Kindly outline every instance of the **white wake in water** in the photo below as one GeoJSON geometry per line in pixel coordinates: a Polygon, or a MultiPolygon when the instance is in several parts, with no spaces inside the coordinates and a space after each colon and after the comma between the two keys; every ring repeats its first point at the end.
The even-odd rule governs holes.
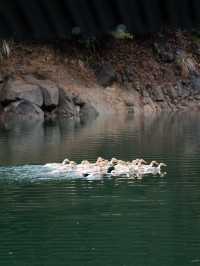
{"type": "Polygon", "coordinates": [[[79,164],[76,163],[67,159],[64,160],[63,163],[50,163],[43,165],[31,165],[4,167],[0,167],[0,180],[4,179],[9,180],[28,180],[32,181],[41,180],[51,180],[74,179],[99,180],[105,178],[112,178],[119,177],[137,179],[141,179],[147,175],[153,175],[164,176],[166,173],[162,170],[166,165],[162,163],[158,163],[155,161],[153,161],[149,164],[142,159],[137,159],[130,162],[127,162],[113,158],[110,160],[106,160],[100,157],[93,164],[87,161],[83,161],[79,164]]]}

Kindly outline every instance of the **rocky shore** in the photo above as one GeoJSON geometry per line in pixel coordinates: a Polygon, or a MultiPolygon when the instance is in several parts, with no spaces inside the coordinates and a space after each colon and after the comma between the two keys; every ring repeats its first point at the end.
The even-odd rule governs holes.
{"type": "Polygon", "coordinates": [[[160,34],[131,40],[113,40],[107,39],[103,44],[95,43],[88,47],[69,41],[58,45],[36,44],[13,44],[10,57],[2,60],[0,68],[0,124],[12,120],[23,120],[53,121],[61,118],[83,120],[93,119],[97,116],[103,114],[128,114],[143,113],[147,114],[165,111],[177,111],[189,109],[200,110],[200,41],[190,33],[179,32],[160,34]]]}
{"type": "Polygon", "coordinates": [[[98,114],[94,107],[89,103],[84,101],[77,95],[73,93],[68,92],[54,82],[49,80],[40,80],[30,75],[27,75],[22,78],[16,77],[10,77],[3,81],[0,92],[0,103],[1,108],[0,114],[1,122],[5,122],[11,120],[21,120],[23,121],[28,120],[41,121],[48,120],[46,121],[58,119],[60,117],[69,119],[72,118],[77,120],[95,118],[98,114]]]}

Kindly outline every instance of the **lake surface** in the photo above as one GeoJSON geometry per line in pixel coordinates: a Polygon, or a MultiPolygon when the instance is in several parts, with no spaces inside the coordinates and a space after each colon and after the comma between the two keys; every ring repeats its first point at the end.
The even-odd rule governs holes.
{"type": "Polygon", "coordinates": [[[100,119],[85,125],[71,122],[47,125],[36,124],[28,125],[7,126],[0,129],[0,265],[5,266],[61,266],[89,265],[94,266],[177,266],[200,265],[200,113],[185,113],[184,114],[162,115],[158,117],[139,117],[123,119],[118,118],[100,119]],[[141,180],[131,180],[120,178],[97,180],[90,181],[56,176],[45,177],[42,165],[51,162],[59,162],[68,157],[79,162],[84,159],[94,160],[99,156],[107,158],[115,157],[125,160],[140,158],[163,161],[168,165],[166,177],[153,177],[147,176],[141,180]]]}

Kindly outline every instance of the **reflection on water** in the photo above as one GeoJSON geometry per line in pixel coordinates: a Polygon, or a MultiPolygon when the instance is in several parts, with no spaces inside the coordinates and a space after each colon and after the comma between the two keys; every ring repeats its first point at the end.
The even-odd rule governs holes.
{"type": "Polygon", "coordinates": [[[67,157],[77,161],[84,159],[95,160],[99,155],[106,158],[117,157],[126,160],[138,157],[143,157],[146,159],[164,159],[169,156],[175,156],[175,153],[193,155],[199,151],[200,127],[200,115],[192,113],[177,114],[147,117],[140,116],[133,119],[118,119],[114,118],[106,119],[100,118],[86,126],[72,121],[50,125],[36,124],[27,126],[26,124],[17,125],[10,129],[0,128],[0,165],[33,164],[41,164],[49,162],[58,162],[67,157]]]}
{"type": "Polygon", "coordinates": [[[116,266],[121,265],[158,266],[200,265],[200,259],[200,167],[199,163],[200,157],[200,114],[196,113],[165,115],[157,117],[136,117],[132,119],[98,119],[89,125],[82,125],[71,122],[44,126],[40,124],[32,126],[22,125],[12,128],[0,128],[0,261],[0,265],[7,266],[18,265],[22,266],[33,265],[89,265],[116,266]],[[42,166],[32,165],[61,161],[66,157],[79,161],[83,159],[95,160],[99,155],[109,159],[114,156],[126,160],[142,157],[148,160],[154,159],[166,162],[168,166],[168,175],[162,178],[154,177],[147,177],[140,181],[116,178],[90,181],[84,180],[61,180],[53,179],[47,183],[40,180],[36,182],[27,182],[16,169],[24,169],[24,178],[31,169],[27,166],[31,164],[33,173],[42,171],[42,166]],[[23,165],[16,168],[14,165],[23,165]]]}

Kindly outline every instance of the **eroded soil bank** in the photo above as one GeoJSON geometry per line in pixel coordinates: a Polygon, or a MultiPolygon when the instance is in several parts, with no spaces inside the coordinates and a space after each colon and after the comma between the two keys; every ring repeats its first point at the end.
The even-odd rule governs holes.
{"type": "Polygon", "coordinates": [[[92,118],[102,114],[152,113],[159,112],[163,110],[172,111],[191,109],[200,110],[200,40],[196,34],[185,32],[168,32],[141,37],[133,36],[133,39],[118,40],[110,37],[95,41],[82,41],[72,40],[47,43],[10,43],[11,52],[9,58],[2,58],[0,69],[0,121],[4,122],[14,117],[18,119],[53,120],[60,117],[82,119],[92,118]]]}

